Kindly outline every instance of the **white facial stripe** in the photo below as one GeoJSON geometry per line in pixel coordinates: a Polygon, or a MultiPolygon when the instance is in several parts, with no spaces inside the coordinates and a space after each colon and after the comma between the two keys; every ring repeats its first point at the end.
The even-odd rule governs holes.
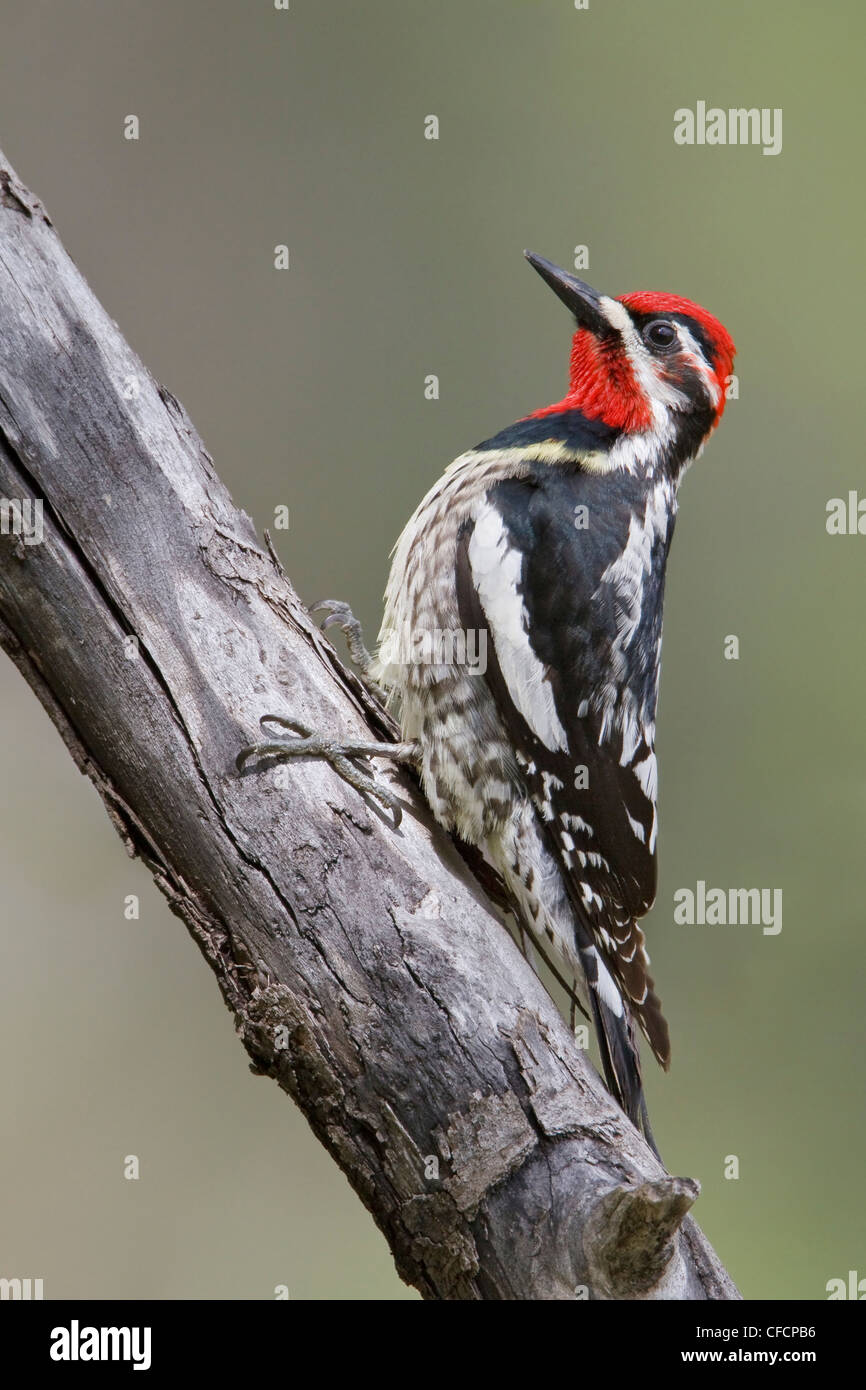
{"type": "Polygon", "coordinates": [[[633,323],[626,307],[618,301],[607,296],[600,296],[600,307],[605,317],[613,328],[624,336],[629,333],[633,333],[634,329],[633,323]]]}
{"type": "Polygon", "coordinates": [[[469,561],[474,583],[489,626],[497,658],[514,704],[538,738],[550,751],[567,751],[567,737],[556,712],[552,688],[545,675],[545,669],[530,646],[527,615],[519,589],[523,559],[519,551],[510,547],[501,514],[485,500],[475,512],[475,524],[468,547],[469,561]]]}
{"type": "Polygon", "coordinates": [[[651,401],[654,419],[657,426],[668,422],[671,411],[682,411],[688,404],[688,398],[674,386],[660,377],[655,359],[637,331],[633,328],[627,343],[627,347],[633,369],[642,389],[651,401]]]}
{"type": "Polygon", "coordinates": [[[626,307],[617,301],[603,295],[601,305],[608,322],[620,333],[640,389],[650,404],[653,417],[653,434],[666,433],[670,423],[670,412],[683,409],[687,404],[687,398],[669,383],[660,379],[653,357],[636,328],[626,307]]]}
{"type": "Polygon", "coordinates": [[[686,359],[702,376],[706,385],[714,408],[718,406],[721,398],[721,392],[713,369],[707,362],[702,349],[687,327],[681,323],[677,326],[686,355],[686,359]]]}

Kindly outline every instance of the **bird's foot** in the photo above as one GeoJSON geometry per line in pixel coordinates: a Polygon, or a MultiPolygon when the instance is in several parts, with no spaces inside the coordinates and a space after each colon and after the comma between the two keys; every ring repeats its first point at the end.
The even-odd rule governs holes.
{"type": "Polygon", "coordinates": [[[333,626],[338,626],[345,635],[350,657],[370,692],[383,704],[387,698],[387,693],[373,679],[371,674],[374,663],[374,659],[365,645],[362,626],[347,603],[337,600],[324,599],[311,604],[309,610],[312,614],[322,610],[326,615],[320,625],[322,632],[333,626]]]}
{"type": "Polygon", "coordinates": [[[266,739],[242,749],[235,760],[238,770],[243,771],[247,763],[254,759],[272,758],[282,761],[298,757],[320,757],[326,759],[343,779],[362,794],[369,795],[393,815],[395,829],[400,825],[402,809],[398,798],[355,765],[352,759],[376,757],[390,758],[397,761],[416,762],[418,757],[418,746],[413,743],[370,742],[358,741],[339,742],[315,732],[298,721],[275,715],[263,715],[259,722],[266,739]],[[268,736],[267,724],[275,724],[289,733],[268,736]]]}

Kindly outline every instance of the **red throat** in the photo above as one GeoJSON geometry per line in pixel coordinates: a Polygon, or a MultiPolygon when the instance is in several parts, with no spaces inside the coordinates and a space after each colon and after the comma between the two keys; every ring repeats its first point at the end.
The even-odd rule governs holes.
{"type": "Polygon", "coordinates": [[[638,384],[627,356],[615,339],[601,341],[586,329],[579,329],[574,335],[571,349],[569,390],[563,400],[531,413],[530,419],[568,410],[579,410],[588,419],[599,419],[612,427],[629,432],[645,430],[653,423],[650,403],[638,384]]]}

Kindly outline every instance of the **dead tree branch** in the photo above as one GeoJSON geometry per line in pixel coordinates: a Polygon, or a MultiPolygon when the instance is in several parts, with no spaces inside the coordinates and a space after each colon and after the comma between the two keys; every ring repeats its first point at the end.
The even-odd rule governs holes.
{"type": "Polygon", "coordinates": [[[611,1099],[451,842],[434,825],[411,780],[381,762],[377,774],[401,793],[406,809],[400,829],[318,760],[238,776],[234,755],[257,736],[259,715],[280,710],[349,738],[394,736],[387,719],[337,659],[245,514],[237,511],[183,409],[148,373],[70,262],[44,210],[0,154],[0,578],[0,641],[47,709],[77,764],[94,782],[129,852],[141,856],[215,973],[256,1071],[272,1076],[295,1101],[383,1230],[401,1275],[428,1297],[444,1299],[736,1298],[735,1288],[687,1213],[697,1184],[667,1176],[611,1099]]]}

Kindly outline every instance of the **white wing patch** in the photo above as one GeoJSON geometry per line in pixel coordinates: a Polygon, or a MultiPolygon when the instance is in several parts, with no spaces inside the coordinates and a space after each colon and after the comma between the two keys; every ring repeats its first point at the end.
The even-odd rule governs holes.
{"type": "Polygon", "coordinates": [[[510,546],[502,517],[495,507],[486,502],[477,510],[468,548],[468,557],[473,580],[488,624],[498,660],[512,700],[532,731],[550,751],[567,751],[568,741],[556,711],[552,689],[542,664],[533,651],[529,640],[527,615],[519,589],[522,565],[521,553],[510,546]]]}
{"type": "Polygon", "coordinates": [[[634,765],[633,770],[647,798],[655,805],[657,793],[657,762],[655,753],[651,752],[640,762],[634,765]]]}

